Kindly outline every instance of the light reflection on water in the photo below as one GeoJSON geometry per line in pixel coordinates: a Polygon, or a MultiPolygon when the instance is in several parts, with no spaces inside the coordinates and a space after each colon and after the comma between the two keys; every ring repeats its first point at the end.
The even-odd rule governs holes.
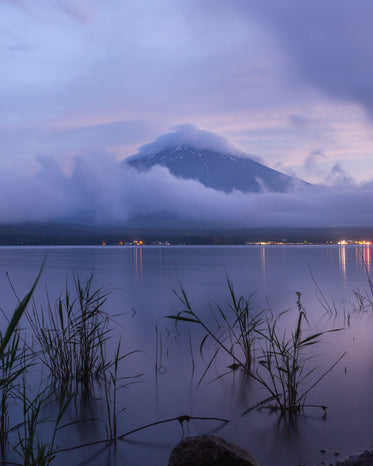
{"type": "MultiPolygon", "coordinates": [[[[150,422],[183,414],[228,418],[234,421],[217,432],[227,439],[249,449],[263,465],[319,464],[322,460],[333,461],[333,451],[345,453],[370,447],[373,413],[370,391],[373,380],[372,360],[373,352],[371,313],[352,313],[353,289],[368,289],[366,270],[371,271],[371,246],[265,246],[232,247],[104,247],[0,248],[0,280],[3,309],[13,309],[15,302],[5,272],[9,274],[19,296],[28,291],[47,253],[47,261],[35,297],[36,302],[43,302],[46,285],[50,296],[58,296],[72,270],[83,278],[94,271],[97,286],[109,285],[114,289],[106,308],[118,315],[115,336],[123,335],[124,352],[141,349],[141,353],[122,361],[122,375],[133,375],[144,371],[143,382],[121,392],[120,407],[128,407],[121,417],[119,430],[123,432],[150,422]],[[331,328],[346,327],[345,331],[327,335],[328,344],[318,345],[316,349],[320,370],[328,368],[346,349],[349,353],[309,397],[309,403],[329,405],[328,417],[323,420],[321,411],[314,409],[299,417],[293,425],[286,424],[276,413],[256,412],[240,417],[244,409],[263,398],[263,393],[254,383],[235,373],[213,381],[225,371],[229,361],[223,358],[214,366],[205,382],[196,390],[199,378],[205,367],[198,356],[198,344],[192,349],[195,366],[194,373],[189,349],[185,335],[175,339],[175,328],[164,316],[183,310],[172,290],[179,291],[181,283],[194,306],[207,320],[210,315],[208,302],[223,303],[229,299],[226,276],[232,280],[237,294],[248,296],[254,292],[256,311],[269,307],[276,314],[288,309],[293,312],[283,317],[283,326],[292,329],[295,307],[295,292],[300,291],[313,329],[321,331],[331,328]],[[328,301],[335,299],[338,316],[327,316],[317,299],[310,271],[328,301]],[[156,323],[162,339],[162,363],[166,370],[155,378],[156,323]],[[329,454],[322,456],[319,449],[327,449],[329,454]]],[[[91,457],[99,448],[63,455],[57,464],[77,463],[89,457],[89,464],[165,465],[172,446],[180,440],[182,432],[177,423],[153,428],[117,444],[115,458],[113,450],[107,449],[97,458],[91,457]]],[[[62,434],[68,443],[81,443],[104,435],[103,425],[99,422],[79,425],[62,434]]],[[[78,408],[98,418],[105,415],[100,402],[86,404],[81,399],[78,408]]],[[[190,422],[190,434],[195,435],[217,428],[216,422],[190,422]]],[[[190,328],[193,338],[197,329],[190,328]]]]}
{"type": "Polygon", "coordinates": [[[340,245],[339,254],[340,266],[342,274],[344,280],[346,280],[346,246],[344,245],[340,245]]]}
{"type": "Polygon", "coordinates": [[[372,246],[368,245],[363,248],[363,260],[365,264],[368,271],[369,273],[371,270],[371,247],[372,246]]]}

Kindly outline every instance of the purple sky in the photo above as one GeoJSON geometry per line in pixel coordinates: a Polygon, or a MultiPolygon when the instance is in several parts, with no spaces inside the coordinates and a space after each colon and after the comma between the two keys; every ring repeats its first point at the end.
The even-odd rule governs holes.
{"type": "Polygon", "coordinates": [[[72,157],[85,151],[105,149],[120,159],[134,153],[137,148],[179,124],[189,123],[229,138],[250,154],[255,154],[271,167],[293,172],[309,181],[322,182],[337,160],[354,179],[367,181],[373,178],[373,140],[372,133],[373,99],[372,87],[373,78],[372,29],[373,3],[369,0],[281,0],[231,0],[125,0],[78,0],[4,0],[0,6],[2,64],[0,93],[1,111],[0,165],[28,170],[35,168],[35,156],[55,156],[65,168],[71,167],[72,157]]]}
{"type": "MultiPolygon", "coordinates": [[[[140,0],[3,0],[0,5],[1,38],[0,123],[0,166],[4,192],[0,195],[7,195],[8,180],[20,182],[32,192],[40,193],[40,212],[56,211],[56,206],[69,210],[76,201],[71,189],[81,159],[95,166],[99,153],[109,166],[115,161],[136,153],[139,148],[180,125],[190,124],[227,138],[246,153],[254,155],[266,165],[314,183],[339,185],[368,183],[373,179],[373,30],[371,23],[373,4],[372,0],[140,0]],[[49,204],[42,203],[50,189],[49,204]]],[[[7,214],[0,210],[0,221],[13,216],[27,216],[28,210],[14,191],[15,201],[9,205],[7,214]]],[[[359,199],[372,190],[369,185],[355,187],[359,199]]],[[[365,223],[369,213],[367,209],[359,218],[365,223]]],[[[333,194],[340,196],[341,188],[337,187],[333,194]]],[[[119,217],[124,207],[117,206],[119,217]]],[[[147,197],[145,192],[138,199],[147,197]]]]}

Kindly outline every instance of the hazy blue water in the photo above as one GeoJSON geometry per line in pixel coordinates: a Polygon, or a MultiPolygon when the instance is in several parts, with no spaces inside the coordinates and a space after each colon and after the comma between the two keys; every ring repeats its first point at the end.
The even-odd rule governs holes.
{"type": "MultiPolygon", "coordinates": [[[[369,434],[373,431],[373,403],[370,392],[373,381],[373,343],[371,313],[353,313],[353,289],[366,290],[368,286],[366,271],[371,268],[370,247],[338,246],[284,246],[190,247],[116,247],[0,248],[0,284],[2,292],[1,307],[9,313],[17,302],[9,284],[9,277],[20,297],[28,291],[46,256],[46,262],[35,297],[36,304],[45,302],[45,289],[52,298],[64,290],[66,279],[71,280],[72,271],[83,278],[94,272],[97,286],[110,286],[113,290],[106,307],[112,315],[116,314],[115,337],[123,336],[123,351],[142,350],[138,354],[123,361],[121,371],[124,376],[144,373],[141,383],[120,392],[120,406],[128,408],[121,416],[119,431],[124,432],[147,423],[184,414],[229,418],[234,420],[219,431],[220,435],[245,447],[264,465],[320,464],[321,460],[332,461],[334,452],[346,453],[370,447],[373,441],[369,434]],[[196,391],[198,379],[205,367],[198,356],[198,345],[194,347],[195,371],[192,377],[192,362],[185,335],[178,340],[172,323],[163,317],[183,310],[172,290],[179,290],[182,283],[193,305],[206,319],[210,319],[208,302],[225,303],[228,299],[226,275],[233,281],[237,294],[247,296],[255,292],[253,303],[257,311],[270,306],[275,315],[288,309],[295,310],[295,292],[300,291],[312,328],[320,330],[346,326],[344,331],[327,336],[328,343],[316,347],[320,368],[327,367],[347,349],[347,356],[309,397],[309,403],[329,405],[328,417],[323,420],[321,410],[311,409],[298,419],[297,425],[289,427],[275,413],[255,412],[239,418],[244,409],[265,397],[261,391],[236,374],[211,382],[225,370],[225,360],[218,363],[196,391]],[[310,272],[329,301],[333,298],[339,315],[333,320],[327,317],[315,294],[316,288],[310,272]],[[155,378],[156,324],[162,341],[162,362],[166,373],[155,378]],[[320,449],[328,449],[327,455],[320,454],[320,449]]],[[[119,443],[116,452],[106,451],[96,458],[90,458],[87,464],[166,465],[170,449],[180,440],[182,433],[179,425],[174,423],[150,429],[119,443]]],[[[78,427],[63,434],[69,443],[80,443],[105,434],[101,424],[78,427]]],[[[192,435],[208,432],[219,424],[210,421],[191,422],[189,428],[192,435]]],[[[74,454],[74,465],[98,451],[99,447],[74,454]]],[[[86,408],[91,416],[104,416],[101,405],[97,401],[95,413],[93,404],[86,408]]],[[[283,318],[284,326],[292,324],[291,313],[283,318]]],[[[61,464],[72,459],[70,454],[61,458],[61,464]]],[[[192,326],[192,338],[197,337],[192,326]]]]}

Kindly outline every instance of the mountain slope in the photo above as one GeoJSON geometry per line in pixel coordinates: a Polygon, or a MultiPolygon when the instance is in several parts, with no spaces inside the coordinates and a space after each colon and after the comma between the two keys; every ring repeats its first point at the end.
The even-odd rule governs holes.
{"type": "Polygon", "coordinates": [[[259,192],[263,191],[284,192],[292,188],[296,183],[306,185],[306,183],[269,168],[249,158],[241,157],[225,152],[219,152],[205,148],[196,148],[189,145],[182,145],[178,146],[171,146],[152,154],[132,157],[125,162],[140,171],[145,171],[156,165],[164,166],[175,176],[180,178],[197,180],[208,187],[230,193],[233,189],[245,192],[259,192]]]}

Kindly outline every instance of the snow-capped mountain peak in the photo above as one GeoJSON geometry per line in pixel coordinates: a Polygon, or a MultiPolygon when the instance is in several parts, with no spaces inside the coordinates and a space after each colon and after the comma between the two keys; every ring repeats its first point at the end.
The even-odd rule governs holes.
{"type": "Polygon", "coordinates": [[[307,184],[263,165],[252,159],[232,154],[223,149],[219,151],[184,143],[176,145],[170,145],[154,153],[140,154],[127,160],[128,164],[140,171],[145,171],[157,165],[166,167],[173,175],[180,178],[197,180],[207,187],[227,192],[235,190],[246,192],[258,192],[267,191],[284,192],[290,190],[296,183],[307,184]]]}

